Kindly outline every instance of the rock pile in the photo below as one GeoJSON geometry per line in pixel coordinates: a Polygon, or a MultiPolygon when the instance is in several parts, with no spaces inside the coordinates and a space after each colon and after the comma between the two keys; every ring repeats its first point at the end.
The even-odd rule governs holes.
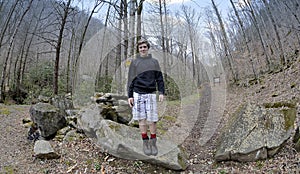
{"type": "Polygon", "coordinates": [[[34,153],[37,158],[48,158],[46,159],[58,158],[59,156],[52,148],[50,143],[47,140],[55,139],[61,141],[67,141],[82,137],[83,135],[77,125],[77,117],[76,115],[78,111],[74,109],[70,94],[65,96],[57,96],[53,98],[43,97],[45,96],[39,96],[37,103],[32,105],[29,111],[31,118],[23,119],[23,123],[25,127],[28,127],[28,140],[35,142],[34,149],[34,153]]]}
{"type": "MultiPolygon", "coordinates": [[[[82,108],[78,111],[74,109],[70,103],[65,101],[69,100],[61,97],[56,97],[55,100],[42,97],[42,100],[31,107],[30,111],[32,123],[30,124],[37,126],[41,134],[41,138],[32,138],[35,142],[34,152],[36,157],[41,158],[58,158],[60,155],[54,152],[50,142],[42,139],[50,139],[54,138],[60,141],[71,141],[82,137],[83,133],[90,138],[95,139],[95,144],[99,145],[100,150],[104,152],[120,158],[131,160],[139,160],[163,166],[170,169],[179,170],[185,170],[187,167],[187,160],[186,155],[182,148],[173,142],[158,137],[157,145],[159,148],[159,154],[155,157],[150,157],[143,154],[142,147],[142,143],[139,131],[139,129],[129,124],[132,118],[131,113],[131,109],[128,104],[126,96],[109,93],[97,93],[91,98],[94,103],[82,108]]],[[[25,119],[23,123],[29,124],[25,119]]]]}
{"type": "Polygon", "coordinates": [[[127,97],[122,95],[111,93],[95,93],[95,94],[91,99],[98,104],[101,109],[100,115],[105,119],[108,119],[119,123],[128,125],[132,118],[131,109],[128,104],[127,97]]]}

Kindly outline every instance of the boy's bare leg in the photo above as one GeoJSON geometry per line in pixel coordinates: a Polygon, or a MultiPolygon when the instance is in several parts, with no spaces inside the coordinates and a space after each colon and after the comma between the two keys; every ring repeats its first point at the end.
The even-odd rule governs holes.
{"type": "Polygon", "coordinates": [[[151,122],[149,126],[150,132],[152,134],[156,134],[157,126],[156,127],[156,122],[151,122]]]}
{"type": "Polygon", "coordinates": [[[142,119],[144,120],[139,120],[139,127],[140,131],[142,134],[145,133],[147,134],[148,127],[146,121],[146,119],[142,119]]]}

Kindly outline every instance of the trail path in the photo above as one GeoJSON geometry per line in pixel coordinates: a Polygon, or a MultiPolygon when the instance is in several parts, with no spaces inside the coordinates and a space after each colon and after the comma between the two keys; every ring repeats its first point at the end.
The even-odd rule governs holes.
{"type": "Polygon", "coordinates": [[[0,105],[0,131],[1,129],[0,142],[1,147],[0,150],[0,173],[11,173],[9,172],[16,173],[14,172],[22,173],[29,170],[33,161],[32,155],[32,150],[33,146],[26,139],[27,129],[22,126],[22,119],[28,117],[29,117],[28,112],[30,106],[12,106],[0,105]]]}

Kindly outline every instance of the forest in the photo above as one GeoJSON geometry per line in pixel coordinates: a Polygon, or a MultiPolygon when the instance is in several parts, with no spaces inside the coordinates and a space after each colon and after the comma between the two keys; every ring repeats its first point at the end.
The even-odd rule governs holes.
{"type": "MultiPolygon", "coordinates": [[[[299,130],[300,62],[299,56],[300,36],[299,0],[136,0],[0,0],[0,129],[3,130],[0,140],[0,172],[9,173],[167,173],[276,173],[299,173],[299,151],[300,147],[299,130]],[[100,120],[105,113],[95,98],[103,101],[103,96],[107,96],[108,108],[112,108],[111,103],[122,104],[126,109],[113,110],[115,116],[126,110],[131,114],[126,95],[127,75],[130,63],[137,55],[137,41],[142,38],[147,39],[151,46],[149,51],[159,62],[164,77],[166,93],[165,101],[159,104],[158,140],[161,155],[148,159],[127,160],[102,150],[102,146],[88,136],[79,123],[84,118],[88,118],[87,126],[97,126],[111,121],[108,119],[100,120]],[[279,147],[267,149],[265,138],[262,147],[268,150],[279,150],[273,157],[266,153],[266,158],[248,162],[235,161],[233,158],[222,161],[216,161],[216,150],[221,138],[225,137],[222,132],[232,121],[245,103],[266,104],[291,102],[295,107],[293,111],[296,121],[291,121],[288,114],[284,116],[284,129],[292,135],[279,147]],[[54,159],[38,159],[34,151],[36,143],[28,138],[33,127],[31,108],[44,102],[50,105],[51,99],[64,100],[58,104],[70,105],[72,109],[65,110],[63,114],[70,122],[62,129],[65,135],[59,135],[49,141],[60,158],[54,159]],[[169,162],[162,152],[162,148],[173,151],[179,147],[186,152],[186,156],[175,155],[181,159],[186,159],[186,165],[180,169],[169,168],[174,165],[158,165],[155,160],[161,158],[169,162]],[[76,104],[86,104],[88,101],[93,103],[80,108],[76,104]],[[122,98],[116,102],[112,96],[117,96],[122,98]],[[166,145],[167,139],[173,146],[166,145]],[[287,126],[293,127],[291,133],[287,126]],[[67,133],[71,140],[66,140],[67,133]]],[[[250,127],[251,133],[256,128],[261,127],[277,129],[269,119],[263,118],[252,124],[246,121],[239,128],[250,127]]],[[[109,141],[113,138],[124,143],[136,136],[140,142],[139,134],[129,134],[116,126],[103,126],[108,128],[110,134],[113,130],[121,130],[122,136],[113,136],[109,134],[109,141]]],[[[122,125],[130,130],[136,130],[136,127],[122,125]]],[[[256,142],[244,144],[260,144],[259,134],[256,142]]],[[[138,145],[136,142],[125,146],[138,145]]],[[[278,105],[286,113],[285,107],[278,105]]],[[[259,148],[255,156],[261,152],[259,148]]],[[[49,125],[49,120],[43,119],[49,125]]]]}
{"type": "MultiPolygon", "coordinates": [[[[228,0],[230,8],[226,11],[219,6],[220,1],[212,0],[204,7],[200,5],[200,1],[188,1],[184,3],[178,3],[175,9],[172,0],[128,0],[95,0],[91,1],[75,0],[0,0],[0,69],[1,73],[0,86],[0,102],[7,104],[29,104],[40,95],[49,96],[73,94],[81,62],[87,61],[81,52],[89,45],[87,44],[99,31],[112,32],[117,43],[107,54],[96,55],[101,61],[94,71],[97,75],[94,91],[109,92],[113,91],[126,94],[123,87],[126,83],[126,62],[136,54],[136,43],[142,36],[151,42],[151,49],[161,52],[162,70],[165,76],[167,95],[172,99],[178,99],[178,90],[176,86],[188,77],[192,80],[196,87],[221,75],[225,75],[227,83],[231,85],[249,85],[249,83],[259,83],[260,77],[267,73],[280,71],[288,67],[295,60],[299,53],[299,33],[300,29],[299,4],[297,0],[288,0],[284,1],[276,0],[228,0]],[[180,66],[176,66],[179,78],[174,78],[174,74],[170,75],[174,62],[181,62],[180,66]],[[118,85],[113,84],[113,80],[118,78],[118,85]]],[[[99,50],[110,40],[114,40],[109,37],[102,38],[99,43],[99,50]]],[[[97,48],[91,51],[97,54],[97,48]]]]}

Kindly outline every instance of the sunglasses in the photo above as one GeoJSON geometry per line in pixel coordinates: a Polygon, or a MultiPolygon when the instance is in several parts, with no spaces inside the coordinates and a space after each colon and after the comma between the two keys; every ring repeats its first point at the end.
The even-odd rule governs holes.
{"type": "Polygon", "coordinates": [[[145,48],[149,48],[146,46],[140,46],[139,49],[145,48]]]}

